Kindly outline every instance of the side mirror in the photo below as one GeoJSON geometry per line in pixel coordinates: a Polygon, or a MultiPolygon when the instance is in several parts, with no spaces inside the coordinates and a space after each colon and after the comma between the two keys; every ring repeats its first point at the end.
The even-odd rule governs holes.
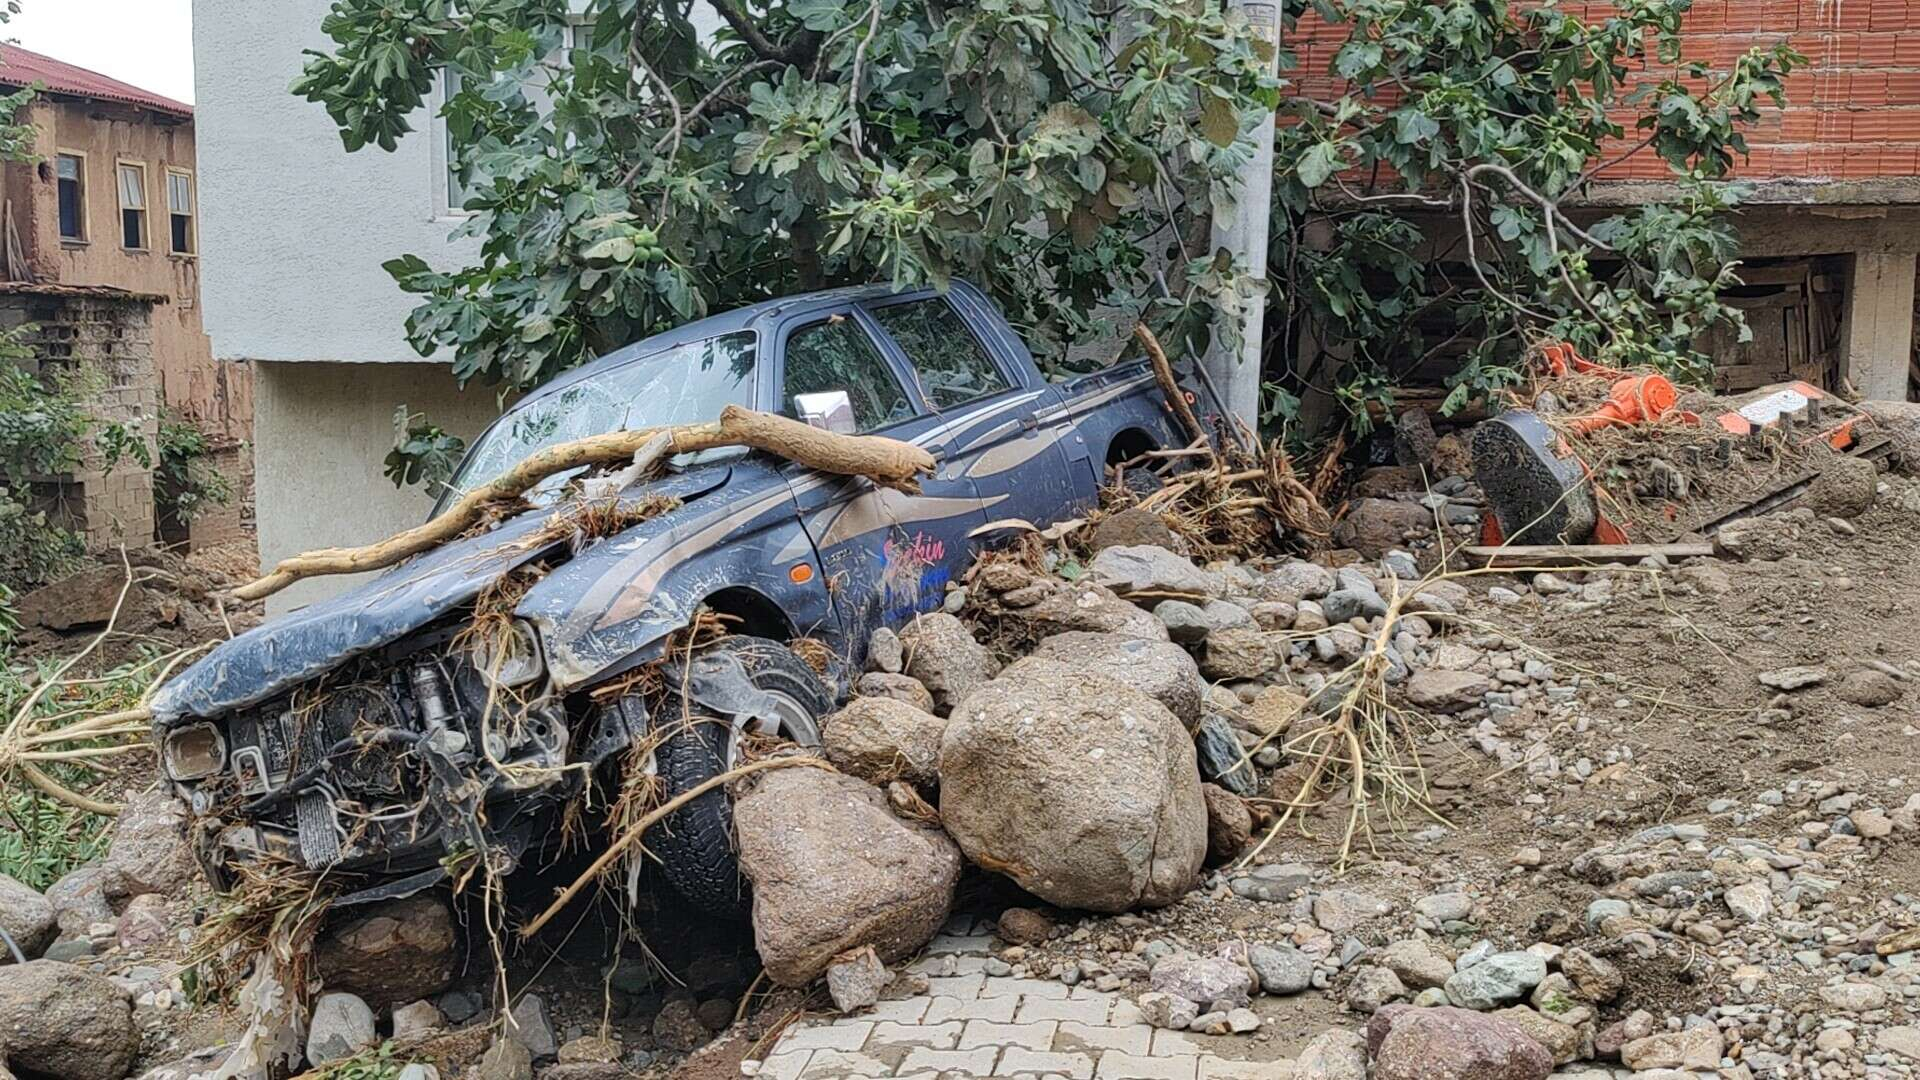
{"type": "Polygon", "coordinates": [[[849,393],[843,390],[805,394],[796,394],[793,399],[800,419],[810,426],[838,434],[856,434],[858,426],[854,414],[849,393]]]}

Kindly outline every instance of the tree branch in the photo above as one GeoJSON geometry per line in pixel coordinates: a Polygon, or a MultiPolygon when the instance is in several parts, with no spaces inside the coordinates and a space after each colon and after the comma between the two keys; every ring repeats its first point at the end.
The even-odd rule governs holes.
{"type": "Polygon", "coordinates": [[[777,44],[732,0],[710,0],[713,7],[728,24],[756,54],[765,59],[797,67],[804,67],[814,59],[820,48],[821,36],[814,31],[804,30],[789,43],[777,44]]]}

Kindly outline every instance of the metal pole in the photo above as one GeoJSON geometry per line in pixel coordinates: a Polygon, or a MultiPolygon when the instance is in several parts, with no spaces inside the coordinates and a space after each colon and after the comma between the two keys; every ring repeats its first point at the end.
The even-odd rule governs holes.
{"type": "MultiPolygon", "coordinates": [[[[1257,278],[1261,289],[1250,299],[1239,327],[1241,344],[1238,354],[1222,348],[1217,339],[1201,362],[1221,391],[1227,409],[1254,430],[1258,430],[1265,306],[1264,297],[1267,265],[1274,147],[1274,113],[1265,112],[1253,136],[1255,150],[1250,160],[1238,171],[1233,188],[1231,213],[1213,225],[1212,242],[1215,251],[1224,248],[1233,254],[1237,268],[1257,278]]],[[[1277,74],[1277,48],[1280,39],[1281,5],[1263,0],[1235,0],[1235,5],[1244,13],[1256,35],[1277,47],[1273,71],[1277,74]]]]}

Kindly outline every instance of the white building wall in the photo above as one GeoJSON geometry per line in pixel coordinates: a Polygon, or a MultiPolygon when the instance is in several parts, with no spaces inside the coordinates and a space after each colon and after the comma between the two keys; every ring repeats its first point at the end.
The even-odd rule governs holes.
{"type": "MultiPolygon", "coordinates": [[[[423,361],[405,341],[404,323],[416,299],[400,291],[380,264],[405,253],[417,255],[438,268],[452,269],[478,259],[479,241],[448,239],[463,218],[449,207],[444,130],[434,118],[438,99],[411,119],[415,129],[392,153],[369,147],[348,155],[325,109],[289,93],[307,49],[326,50],[331,43],[319,30],[330,0],[194,0],[194,19],[204,315],[216,359],[254,361],[258,375],[255,428],[256,506],[263,563],[317,547],[363,544],[419,523],[431,502],[420,487],[397,491],[382,474],[395,408],[403,403],[469,440],[498,412],[491,389],[457,390],[446,363],[423,361]]],[[[284,611],[352,586],[358,579],[337,577],[303,583],[269,600],[270,611],[284,611]]],[[[694,21],[707,34],[721,23],[703,4],[694,21]]]]}
{"type": "MultiPolygon", "coordinates": [[[[201,140],[200,178],[204,313],[216,359],[253,360],[258,374],[254,444],[259,541],[264,564],[316,547],[366,543],[419,523],[431,504],[423,488],[396,489],[382,474],[395,408],[404,403],[470,440],[497,411],[491,390],[458,391],[446,364],[422,360],[405,341],[404,323],[416,300],[399,290],[380,264],[408,252],[449,270],[477,257],[477,240],[449,241],[461,219],[448,210],[443,134],[426,109],[413,120],[417,130],[390,153],[372,147],[349,155],[324,109],[287,92],[302,66],[302,50],[329,44],[319,28],[329,0],[195,0],[196,97],[201,140]]],[[[288,610],[356,584],[354,577],[304,582],[268,601],[273,612],[288,610]]]]}
{"type": "Polygon", "coordinates": [[[447,213],[444,159],[429,113],[415,117],[416,132],[391,153],[370,147],[349,156],[324,109],[287,92],[302,67],[302,49],[325,49],[330,41],[318,30],[330,0],[194,0],[194,18],[205,320],[217,357],[263,361],[417,361],[402,332],[414,299],[397,288],[380,264],[401,254],[418,254],[433,265],[451,268],[477,256],[477,240],[448,241],[459,220],[447,213]]]}

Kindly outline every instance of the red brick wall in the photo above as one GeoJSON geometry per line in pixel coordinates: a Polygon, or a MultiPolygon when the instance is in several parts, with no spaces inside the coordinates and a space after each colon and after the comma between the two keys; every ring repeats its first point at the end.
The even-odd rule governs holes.
{"type": "MultiPolygon", "coordinates": [[[[1752,157],[1736,162],[1735,175],[1747,179],[1783,178],[1854,179],[1920,175],[1920,0],[1696,0],[1684,23],[1683,54],[1721,72],[1749,49],[1786,41],[1807,58],[1807,65],[1788,78],[1786,109],[1767,108],[1761,121],[1745,130],[1752,157]]],[[[1328,26],[1309,16],[1290,39],[1301,61],[1294,75],[1301,93],[1328,100],[1341,92],[1340,81],[1328,75],[1332,54],[1346,38],[1345,26],[1328,26]]],[[[1601,174],[1607,179],[1660,179],[1671,175],[1665,163],[1648,150],[1601,174]]],[[[1609,3],[1572,0],[1559,6],[1570,15],[1596,23],[1612,13],[1609,3]]],[[[1631,133],[1608,157],[1631,144],[1637,112],[1628,108],[1613,117],[1631,133]]],[[[1657,80],[1674,75],[1674,67],[1651,64],[1639,78],[1657,80]]]]}

